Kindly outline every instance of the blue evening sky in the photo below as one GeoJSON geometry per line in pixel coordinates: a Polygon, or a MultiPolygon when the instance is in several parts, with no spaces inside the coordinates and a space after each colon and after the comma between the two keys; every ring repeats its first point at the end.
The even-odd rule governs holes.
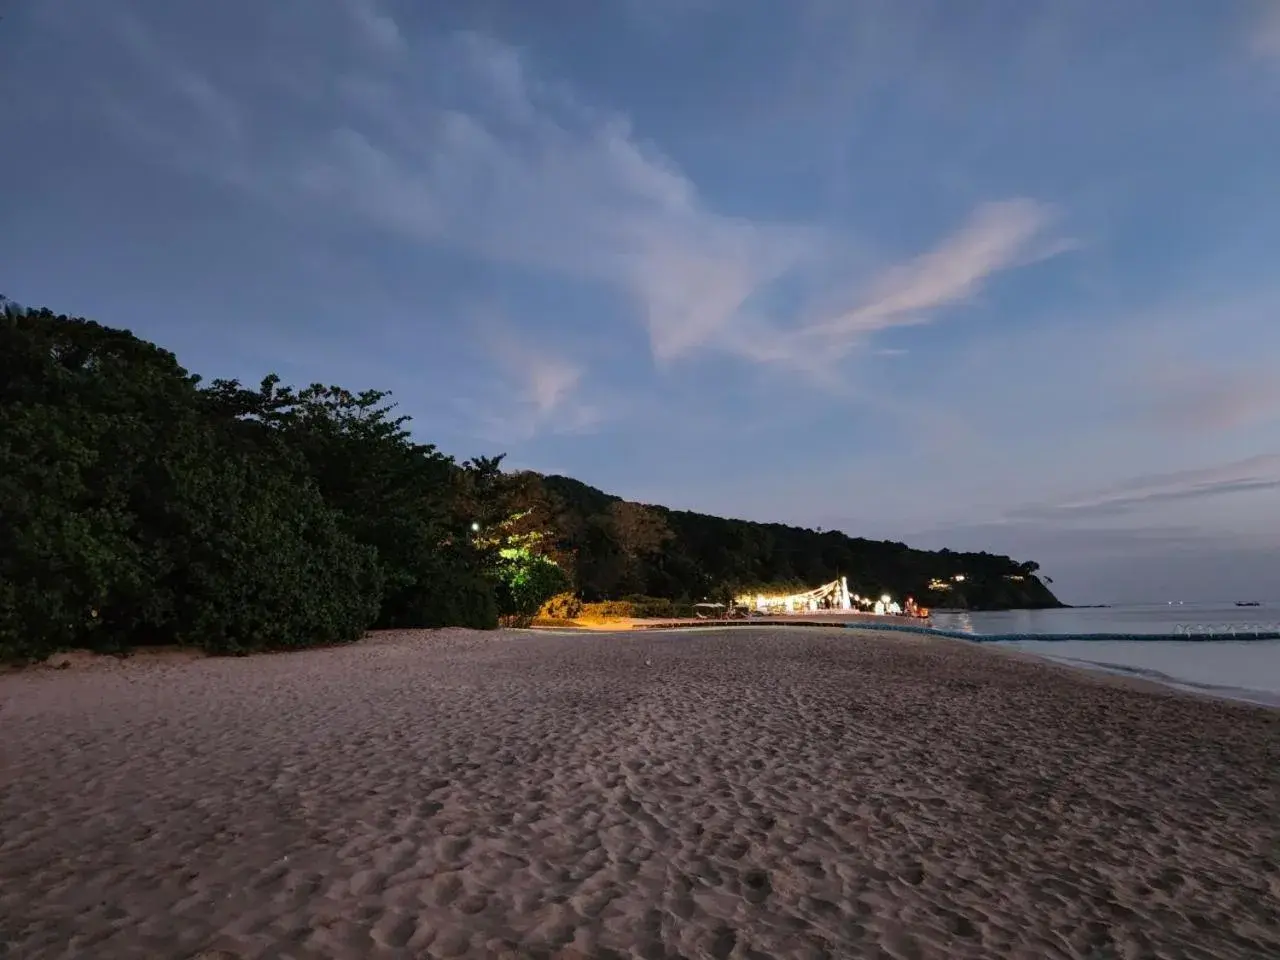
{"type": "Polygon", "coordinates": [[[511,465],[568,474],[629,499],[1040,561],[1068,602],[1277,597],[1280,574],[1280,3],[1273,0],[396,0],[5,0],[0,11],[0,291],[15,299],[129,328],[170,348],[199,374],[392,389],[421,437],[460,457],[507,451],[511,465]]]}

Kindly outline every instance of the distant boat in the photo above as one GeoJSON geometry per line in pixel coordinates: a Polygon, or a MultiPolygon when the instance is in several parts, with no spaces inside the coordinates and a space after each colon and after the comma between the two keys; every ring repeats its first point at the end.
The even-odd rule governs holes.
{"type": "Polygon", "coordinates": [[[1241,607],[1257,607],[1261,605],[1259,601],[1236,601],[1234,606],[1241,607]]]}

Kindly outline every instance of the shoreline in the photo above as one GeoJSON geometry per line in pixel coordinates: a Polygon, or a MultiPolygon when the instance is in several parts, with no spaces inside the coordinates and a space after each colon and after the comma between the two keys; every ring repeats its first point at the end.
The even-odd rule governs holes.
{"type": "Polygon", "coordinates": [[[1194,682],[1156,671],[1130,666],[1079,660],[1009,647],[997,648],[1019,652],[1088,676],[1113,678],[1137,684],[1144,688],[1151,687],[1193,697],[1200,697],[1249,705],[1280,712],[1280,693],[1267,690],[1194,682]]]}
{"type": "MultiPolygon", "coordinates": [[[[203,661],[244,661],[293,657],[312,652],[348,650],[384,641],[386,637],[403,635],[492,637],[531,634],[590,637],[603,642],[611,633],[630,639],[663,634],[701,634],[727,631],[766,630],[854,630],[861,634],[881,635],[880,639],[901,640],[906,637],[962,645],[1059,669],[1082,681],[1130,689],[1139,692],[1170,694],[1189,698],[1231,703],[1272,711],[1280,711],[1280,695],[1268,691],[1197,684],[1168,675],[1157,677],[1105,664],[1076,660],[1019,648],[1012,639],[979,637],[961,632],[906,624],[842,621],[659,621],[624,618],[609,622],[549,625],[479,631],[463,628],[373,630],[357,643],[294,650],[260,651],[243,656],[222,656],[182,647],[141,647],[120,655],[77,650],[58,652],[43,662],[27,664],[0,664],[0,683],[7,677],[65,671],[108,670],[132,663],[163,665],[167,667],[203,661]]],[[[1141,641],[1203,643],[1203,638],[1133,635],[1141,641]]],[[[1051,642],[1061,639],[1053,635],[1026,635],[1024,640],[1051,642]]],[[[1084,635],[1091,640],[1100,635],[1084,635]]]]}
{"type": "MultiPolygon", "coordinates": [[[[897,636],[922,637],[946,641],[957,641],[994,650],[1015,651],[1041,662],[1053,664],[1083,676],[1112,678],[1134,683],[1136,689],[1157,689],[1189,696],[1231,701],[1280,711],[1280,692],[1234,686],[1209,684],[1120,664],[1109,664],[1063,657],[1047,652],[1021,650],[1015,644],[1030,642],[1045,643],[1082,641],[1095,642],[1171,642],[1202,644],[1218,640],[1236,642],[1271,642],[1274,637],[1200,634],[1174,635],[1144,634],[1111,635],[1107,634],[1056,635],[1049,634],[978,635],[914,624],[883,622],[886,618],[833,614],[822,621],[801,615],[789,620],[697,621],[654,621],[632,620],[613,627],[614,631],[703,632],[724,628],[731,630],[759,629],[838,628],[897,636]]],[[[535,625],[532,629],[540,632],[597,634],[611,632],[609,623],[592,624],[535,625]]]]}
{"type": "Polygon", "coordinates": [[[698,628],[681,632],[386,631],[352,646],[229,659],[163,654],[94,659],[0,676],[0,716],[10,732],[0,793],[0,941],[25,958],[176,956],[223,949],[233,960],[348,960],[405,956],[619,958],[633,955],[978,957],[1128,955],[1258,957],[1280,951],[1274,916],[1280,869],[1272,855],[1280,824],[1280,717],[1276,711],[1070,667],[1013,649],[870,631],[808,630],[698,628]]]}
{"type": "MultiPolygon", "coordinates": [[[[1280,713],[1280,698],[1273,702],[1232,695],[1181,681],[1171,677],[1165,680],[1116,669],[1108,669],[1102,665],[1057,658],[1050,654],[1030,651],[1001,643],[976,643],[972,645],[986,652],[1015,658],[1059,669],[1077,681],[1095,683],[1110,687],[1157,695],[1174,696],[1195,700],[1230,704],[1280,713]]],[[[942,642],[972,642],[956,638],[939,637],[942,642]]],[[[1266,693],[1263,691],[1238,691],[1242,693],[1266,693]]]]}

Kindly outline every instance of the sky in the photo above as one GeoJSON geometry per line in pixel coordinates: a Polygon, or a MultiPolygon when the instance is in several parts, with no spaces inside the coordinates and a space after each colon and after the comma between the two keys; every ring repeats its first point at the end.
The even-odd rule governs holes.
{"type": "Polygon", "coordinates": [[[146,0],[0,0],[0,292],[20,302],[96,319],[163,344],[200,375],[391,389],[418,436],[459,457],[506,452],[509,466],[566,474],[629,499],[940,548],[983,550],[1037,560],[1067,603],[1280,598],[1280,0],[538,0],[223,0],[215,4],[146,0]]]}

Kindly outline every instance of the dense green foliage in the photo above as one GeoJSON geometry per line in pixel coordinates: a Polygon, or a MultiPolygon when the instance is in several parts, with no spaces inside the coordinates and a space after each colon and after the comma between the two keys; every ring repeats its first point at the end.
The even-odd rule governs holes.
{"type": "Polygon", "coordinates": [[[337,387],[284,388],[271,376],[255,391],[226,380],[204,387],[168,353],[123,331],[6,303],[0,313],[0,655],[33,659],[68,646],[112,651],[142,644],[192,644],[219,653],[352,641],[371,626],[495,626],[502,542],[478,543],[469,531],[474,515],[501,515],[510,481],[493,458],[459,465],[433,448],[413,442],[381,392],[354,395],[337,387]]]}
{"type": "Polygon", "coordinates": [[[384,393],[317,385],[295,390],[268,376],[256,390],[221,379],[205,386],[168,352],[125,331],[0,301],[0,656],[37,658],[67,646],[112,651],[142,644],[189,644],[219,653],[352,641],[370,627],[479,626],[526,621],[555,595],[576,594],[551,605],[564,617],[580,601],[627,600],[628,615],[669,616],[688,609],[689,602],[759,585],[812,586],[844,573],[864,593],[914,594],[933,605],[996,607],[1057,605],[1029,565],[986,554],[931,553],[829,533],[711,517],[626,502],[567,478],[503,472],[500,457],[459,462],[414,439],[384,393]],[[943,594],[929,594],[928,582],[965,574],[943,594]]]}
{"type": "Polygon", "coordinates": [[[497,601],[500,612],[512,623],[522,625],[530,621],[548,599],[565,590],[569,585],[568,577],[559,565],[549,558],[532,552],[525,547],[501,549],[496,567],[497,581],[497,601]]]}
{"type": "Polygon", "coordinates": [[[1056,607],[1061,605],[1036,574],[1038,565],[991,554],[914,550],[901,543],[852,538],[842,533],[728,519],[626,502],[567,477],[547,476],[526,480],[537,492],[526,491],[526,497],[541,503],[550,527],[583,598],[590,601],[634,595],[687,600],[728,600],[738,591],[807,589],[845,575],[852,591],[875,597],[887,592],[897,598],[912,596],[930,606],[975,609],[1056,607]],[[945,589],[929,589],[932,581],[945,582],[945,589]]]}

